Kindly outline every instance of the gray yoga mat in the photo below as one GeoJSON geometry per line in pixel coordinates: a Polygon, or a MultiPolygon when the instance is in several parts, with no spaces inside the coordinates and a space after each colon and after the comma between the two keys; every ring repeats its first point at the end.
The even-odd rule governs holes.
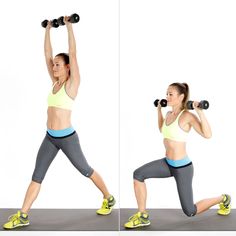
{"type": "MultiPolygon", "coordinates": [[[[148,209],[150,221],[152,222],[150,226],[134,229],[130,230],[143,231],[236,231],[236,209],[232,209],[231,214],[227,216],[221,216],[216,213],[218,209],[211,209],[207,211],[193,217],[188,217],[183,213],[181,209],[148,209]]],[[[120,209],[120,231],[126,230],[123,225],[127,222],[128,218],[132,215],[137,212],[137,209],[124,209],[120,209]]]]}
{"type": "MultiPolygon", "coordinates": [[[[119,210],[114,209],[110,215],[105,216],[97,215],[96,213],[96,209],[31,209],[29,216],[30,222],[30,226],[20,227],[13,230],[28,231],[119,231],[119,210]]],[[[10,215],[16,213],[17,209],[0,209],[0,223],[1,225],[0,230],[5,230],[1,227],[7,220],[10,215]]]]}

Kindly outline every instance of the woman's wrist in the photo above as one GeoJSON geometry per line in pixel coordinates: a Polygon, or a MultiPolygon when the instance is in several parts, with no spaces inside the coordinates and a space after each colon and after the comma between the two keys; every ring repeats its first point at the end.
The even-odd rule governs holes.
{"type": "Polygon", "coordinates": [[[72,23],[71,23],[68,21],[65,22],[67,28],[72,28],[72,23]]]}

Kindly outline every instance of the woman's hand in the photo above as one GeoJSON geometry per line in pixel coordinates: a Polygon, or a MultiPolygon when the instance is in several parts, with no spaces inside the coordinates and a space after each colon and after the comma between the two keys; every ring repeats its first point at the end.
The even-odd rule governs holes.
{"type": "Polygon", "coordinates": [[[50,30],[52,27],[51,21],[48,21],[46,28],[46,30],[50,30]]]}
{"type": "Polygon", "coordinates": [[[162,106],[161,107],[161,102],[158,102],[157,109],[160,110],[161,110],[162,106]]]}
{"type": "Polygon", "coordinates": [[[199,107],[199,102],[195,101],[194,100],[193,105],[194,111],[195,109],[197,113],[202,111],[203,109],[199,107]]]}
{"type": "Polygon", "coordinates": [[[70,23],[71,24],[69,21],[70,18],[68,16],[64,16],[64,20],[63,18],[65,24],[66,24],[67,27],[70,23]]]}
{"type": "Polygon", "coordinates": [[[206,138],[210,138],[212,135],[212,133],[211,128],[203,111],[204,110],[198,107],[199,103],[199,102],[194,101],[193,103],[193,107],[194,109],[197,113],[199,117],[199,119],[193,114],[192,113],[192,118],[190,122],[191,126],[201,135],[206,138]]]}

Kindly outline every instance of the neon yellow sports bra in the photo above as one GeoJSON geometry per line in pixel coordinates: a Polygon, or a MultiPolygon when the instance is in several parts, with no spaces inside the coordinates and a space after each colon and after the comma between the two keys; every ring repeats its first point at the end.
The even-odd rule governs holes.
{"type": "Polygon", "coordinates": [[[72,110],[73,105],[74,101],[71,97],[70,98],[66,92],[65,87],[65,82],[63,85],[57,93],[53,94],[53,89],[55,85],[57,82],[53,84],[52,91],[51,91],[48,96],[48,107],[55,107],[70,110],[72,110]]]}
{"type": "Polygon", "coordinates": [[[179,123],[179,118],[183,112],[185,110],[182,110],[177,117],[174,122],[173,121],[170,125],[166,125],[166,118],[163,122],[162,128],[161,130],[164,138],[169,139],[174,141],[185,142],[186,142],[187,138],[188,132],[187,132],[180,128],[179,123]]]}

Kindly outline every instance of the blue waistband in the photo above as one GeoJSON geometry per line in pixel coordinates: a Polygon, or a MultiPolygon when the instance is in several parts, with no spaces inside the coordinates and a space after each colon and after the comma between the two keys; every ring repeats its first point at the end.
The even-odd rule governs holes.
{"type": "Polygon", "coordinates": [[[190,163],[191,161],[188,156],[187,156],[182,159],[178,160],[174,160],[168,159],[166,156],[166,160],[169,165],[175,167],[179,167],[184,166],[190,163]]]}
{"type": "Polygon", "coordinates": [[[51,136],[56,137],[64,137],[71,134],[75,131],[73,127],[70,127],[65,129],[59,130],[55,130],[47,129],[47,131],[51,136]]]}

